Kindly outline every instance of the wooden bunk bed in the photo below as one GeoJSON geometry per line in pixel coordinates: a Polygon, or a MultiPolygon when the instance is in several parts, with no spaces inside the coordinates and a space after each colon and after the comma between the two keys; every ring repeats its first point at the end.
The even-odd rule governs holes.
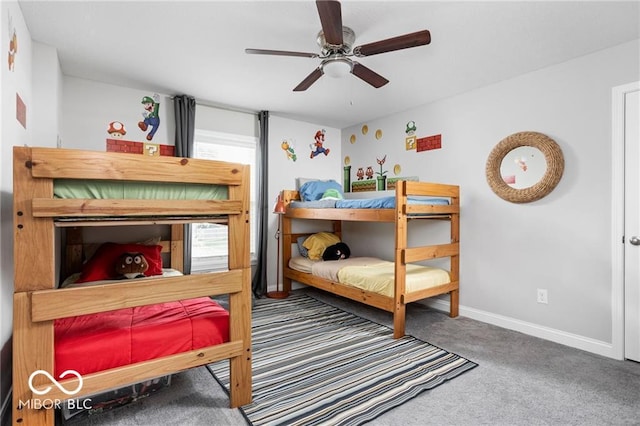
{"type": "Polygon", "coordinates": [[[54,425],[54,401],[82,397],[225,359],[230,361],[230,407],[236,407],[252,401],[251,362],[251,304],[249,238],[249,166],[239,164],[172,157],[147,157],[143,155],[46,148],[14,147],[13,169],[14,281],[13,348],[13,425],[54,425]],[[59,319],[200,298],[207,300],[214,295],[228,295],[228,338],[226,342],[164,356],[61,380],[56,376],[59,386],[54,386],[45,375],[33,373],[41,370],[53,376],[55,360],[54,324],[59,319]],[[97,226],[117,227],[121,225],[169,225],[172,239],[161,244],[170,254],[172,268],[182,271],[183,262],[183,224],[209,221],[227,224],[229,229],[228,254],[228,271],[168,277],[153,277],[58,289],[58,271],[73,272],[79,265],[83,246],[80,229],[97,226]],[[227,197],[215,200],[153,199],[63,199],[54,197],[54,185],[58,179],[85,181],[105,181],[210,185],[225,186],[227,197]],[[50,403],[43,409],[34,409],[33,401],[45,399],[50,403]],[[65,255],[56,242],[64,235],[68,244],[65,255]],[[59,388],[80,390],[71,397],[59,388]],[[60,257],[65,258],[67,266],[62,266],[60,257]],[[47,386],[47,394],[39,395],[47,386]]]}
{"type": "Polygon", "coordinates": [[[460,199],[458,186],[435,183],[404,181],[398,181],[396,188],[394,208],[316,208],[292,207],[291,202],[300,200],[299,191],[289,190],[283,191],[282,195],[286,208],[282,223],[284,291],[291,291],[292,281],[303,283],[393,313],[394,332],[392,337],[399,338],[405,334],[405,319],[406,305],[411,302],[443,294],[450,294],[450,317],[458,317],[459,297],[459,229],[460,199]],[[294,269],[289,265],[293,254],[292,245],[295,245],[298,238],[310,233],[294,233],[292,224],[296,220],[323,220],[332,222],[333,233],[342,238],[342,221],[386,222],[395,224],[395,248],[393,289],[390,296],[340,283],[294,269]],[[408,291],[407,286],[407,266],[413,263],[438,258],[450,258],[449,278],[448,282],[415,291],[408,291]],[[408,247],[408,223],[415,220],[447,220],[450,224],[450,241],[442,244],[408,247]],[[409,197],[445,197],[448,201],[446,205],[414,205],[409,202],[409,197]]]}

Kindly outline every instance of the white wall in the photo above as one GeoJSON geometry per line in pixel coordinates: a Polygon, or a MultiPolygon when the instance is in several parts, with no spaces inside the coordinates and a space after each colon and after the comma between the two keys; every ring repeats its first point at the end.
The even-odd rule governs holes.
{"type": "Polygon", "coordinates": [[[13,246],[12,159],[12,148],[16,145],[31,144],[33,125],[33,103],[31,75],[32,69],[32,47],[30,35],[17,2],[11,1],[1,1],[0,7],[2,23],[1,40],[0,44],[3,48],[3,60],[0,68],[2,93],[1,108],[2,121],[1,132],[1,155],[2,163],[0,173],[1,224],[0,233],[0,337],[2,352],[2,369],[0,379],[0,403],[4,403],[9,391],[11,372],[9,343],[12,333],[13,265],[13,246]],[[11,27],[15,28],[18,41],[18,46],[13,69],[9,71],[7,59],[11,27]],[[26,106],[26,129],[16,120],[16,93],[20,96],[26,106]]]}
{"type": "Polygon", "coordinates": [[[38,124],[32,128],[33,146],[56,147],[62,120],[62,86],[63,78],[56,49],[50,46],[41,43],[33,42],[33,73],[32,77],[34,98],[38,100],[33,105],[33,122],[38,124]]]}
{"type": "Polygon", "coordinates": [[[196,108],[195,125],[196,129],[227,133],[255,137],[259,137],[259,130],[258,121],[255,113],[249,112],[243,112],[224,109],[211,106],[203,105],[198,104],[196,108]]]}
{"type": "MultiPolygon", "coordinates": [[[[119,121],[123,123],[127,132],[122,139],[137,142],[147,142],[146,137],[147,133],[139,129],[138,122],[143,121],[141,100],[145,96],[152,96],[154,92],[121,87],[67,76],[63,76],[63,92],[62,147],[66,148],[106,151],[106,139],[113,138],[106,132],[110,121],[119,121]]],[[[169,145],[174,145],[175,131],[173,102],[169,96],[160,93],[160,107],[159,111],[160,127],[150,143],[169,145]]]]}
{"type": "MultiPolygon", "coordinates": [[[[341,133],[339,129],[316,124],[292,120],[271,114],[269,122],[269,189],[268,200],[271,200],[269,206],[273,207],[281,190],[290,189],[296,189],[296,177],[326,179],[334,179],[341,183],[342,175],[339,169],[342,161],[341,150],[341,133]],[[325,129],[325,140],[324,147],[329,149],[329,155],[322,154],[310,159],[311,149],[310,144],[314,143],[314,137],[317,131],[325,129]],[[289,159],[282,147],[283,140],[294,148],[296,156],[296,161],[289,159]]],[[[269,290],[275,290],[277,242],[276,238],[270,238],[267,250],[269,254],[268,267],[268,276],[269,290]]],[[[276,235],[278,220],[275,213],[269,222],[269,235],[276,235]]]]}
{"type": "MultiPolygon", "coordinates": [[[[122,139],[143,142],[145,134],[136,127],[141,115],[140,99],[149,92],[64,76],[62,127],[61,138],[63,148],[85,149],[105,151],[106,127],[109,121],[117,120],[124,123],[128,133],[122,139]]],[[[341,163],[341,130],[317,124],[302,122],[271,115],[269,125],[269,191],[268,200],[274,200],[268,204],[272,205],[281,189],[295,189],[295,177],[305,177],[331,178],[341,181],[343,175],[338,171],[341,163]],[[311,160],[310,155],[315,133],[325,128],[325,147],[330,149],[329,155],[320,155],[311,160]],[[281,146],[282,141],[288,141],[295,149],[297,161],[289,160],[281,146]]],[[[196,109],[196,127],[201,129],[258,136],[257,121],[254,114],[236,112],[208,106],[198,105],[196,109]]],[[[163,94],[161,104],[161,128],[153,139],[153,143],[174,144],[173,103],[169,96],[163,94]]],[[[275,289],[276,278],[276,238],[271,238],[267,250],[269,254],[268,267],[268,281],[270,289],[275,289]]],[[[277,228],[277,218],[274,214],[269,223],[268,235],[275,235],[277,228]]]]}
{"type": "MultiPolygon", "coordinates": [[[[369,144],[349,142],[352,134],[361,135],[361,125],[342,130],[343,156],[350,156],[352,163],[375,163],[375,157],[388,153],[387,165],[401,164],[403,176],[418,175],[421,180],[457,184],[461,186],[461,313],[466,315],[606,355],[612,354],[611,211],[611,88],[639,79],[639,42],[635,41],[385,118],[366,123],[370,129],[382,129],[385,137],[369,144]],[[527,204],[511,204],[494,195],[486,182],[485,166],[488,155],[500,140],[513,133],[528,130],[544,133],[556,141],[564,152],[565,172],[557,188],[542,200],[527,204]],[[410,120],[416,121],[418,138],[442,133],[442,149],[418,153],[404,150],[405,127],[410,120]],[[548,289],[549,305],[536,303],[536,288],[548,289]]],[[[392,256],[392,244],[358,229],[359,247],[372,247],[372,254],[392,256]]]]}

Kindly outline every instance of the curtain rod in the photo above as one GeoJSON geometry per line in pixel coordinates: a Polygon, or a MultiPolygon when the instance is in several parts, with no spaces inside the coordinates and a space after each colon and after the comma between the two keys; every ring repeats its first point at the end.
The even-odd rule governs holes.
{"type": "MultiPolygon", "coordinates": [[[[228,105],[216,104],[215,103],[197,99],[195,99],[197,105],[205,106],[210,107],[216,108],[228,111],[235,112],[254,114],[256,115],[259,114],[259,111],[252,110],[229,106],[228,105]]],[[[173,100],[176,96],[170,96],[170,99],[173,100]]]]}

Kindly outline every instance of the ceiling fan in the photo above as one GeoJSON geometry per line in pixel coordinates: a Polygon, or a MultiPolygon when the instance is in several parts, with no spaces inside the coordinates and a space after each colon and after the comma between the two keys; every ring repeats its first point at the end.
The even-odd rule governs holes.
{"type": "Polygon", "coordinates": [[[255,54],[317,58],[322,60],[320,65],[292,90],[301,91],[306,90],[324,74],[333,72],[335,68],[342,68],[376,88],[382,87],[390,81],[358,62],[354,61],[352,57],[364,57],[429,44],[431,40],[429,30],[424,30],[358,46],[351,49],[355,39],[355,32],[350,28],[342,25],[341,5],[339,1],[316,0],[316,3],[321,23],[322,30],[318,33],[317,41],[321,48],[321,54],[312,53],[276,50],[256,49],[249,48],[244,51],[249,54],[255,54]]]}

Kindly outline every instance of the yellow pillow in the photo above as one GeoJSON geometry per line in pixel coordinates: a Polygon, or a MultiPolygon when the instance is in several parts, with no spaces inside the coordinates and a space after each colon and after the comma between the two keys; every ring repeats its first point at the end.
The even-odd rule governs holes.
{"type": "Polygon", "coordinates": [[[308,258],[312,260],[318,260],[322,259],[322,255],[327,247],[335,244],[340,242],[340,238],[334,234],[327,232],[320,232],[310,236],[304,241],[303,246],[308,249],[308,258]]]}

